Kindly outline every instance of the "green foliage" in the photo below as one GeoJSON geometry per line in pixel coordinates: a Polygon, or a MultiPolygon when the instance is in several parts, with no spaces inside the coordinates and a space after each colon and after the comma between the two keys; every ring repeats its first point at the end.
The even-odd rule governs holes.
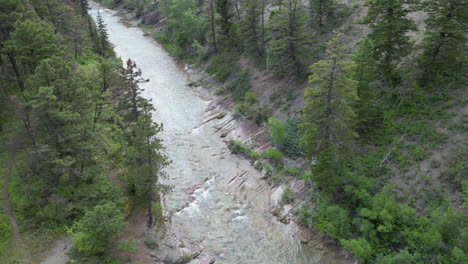
{"type": "Polygon", "coordinates": [[[247,91],[244,97],[244,101],[235,105],[234,104],[233,110],[235,114],[240,115],[245,118],[255,120],[255,122],[259,125],[265,121],[266,121],[267,115],[266,111],[263,107],[258,104],[255,96],[253,92],[251,91],[247,91]]]}
{"type": "Polygon", "coordinates": [[[267,57],[267,68],[279,76],[296,75],[300,75],[304,73],[308,64],[314,52],[310,50],[313,38],[311,32],[307,27],[307,18],[305,8],[300,0],[286,0],[282,8],[271,12],[271,20],[269,24],[269,47],[267,57]]]}
{"type": "Polygon", "coordinates": [[[230,148],[232,153],[235,154],[243,154],[247,153],[248,148],[245,146],[244,146],[242,142],[238,140],[230,139],[229,144],[229,148],[230,148]]]}
{"type": "Polygon", "coordinates": [[[273,143],[276,147],[282,147],[285,143],[287,139],[287,135],[288,136],[285,124],[280,120],[273,117],[268,120],[268,121],[270,132],[270,136],[273,143]]]}
{"type": "Polygon", "coordinates": [[[150,234],[146,234],[144,239],[144,243],[148,248],[153,249],[157,247],[157,242],[156,238],[152,235],[150,234]]]}
{"type": "Polygon", "coordinates": [[[302,135],[300,133],[299,127],[302,121],[301,117],[289,117],[285,123],[285,127],[287,135],[286,134],[286,139],[280,150],[288,156],[294,158],[296,158],[304,155],[304,151],[300,144],[300,139],[302,135]]]}
{"type": "Polygon", "coordinates": [[[352,74],[352,78],[357,81],[357,93],[359,100],[356,108],[357,120],[358,122],[357,127],[360,134],[367,134],[379,127],[382,122],[382,117],[379,109],[375,106],[377,94],[376,88],[371,83],[377,79],[376,66],[376,62],[372,54],[373,50],[373,45],[371,39],[367,38],[360,41],[359,49],[354,57],[354,62],[356,66],[353,70],[352,74]]]}
{"type": "Polygon", "coordinates": [[[353,107],[357,99],[356,88],[357,83],[349,76],[354,65],[349,61],[346,60],[346,55],[340,42],[340,34],[332,39],[328,44],[327,54],[329,55],[329,59],[320,61],[312,65],[311,69],[314,74],[310,76],[310,81],[314,86],[307,89],[304,96],[305,104],[303,111],[303,122],[301,126],[303,136],[302,141],[308,157],[316,157],[317,161],[314,166],[314,177],[317,182],[319,187],[331,191],[338,182],[340,161],[345,158],[346,151],[349,147],[356,135],[353,129],[355,114],[353,107]]]}
{"type": "Polygon", "coordinates": [[[44,59],[60,54],[61,47],[57,45],[59,42],[59,37],[54,32],[54,28],[44,21],[27,20],[23,21],[18,20],[15,24],[15,31],[11,33],[9,40],[5,41],[5,51],[13,56],[27,74],[33,73],[37,65],[44,59]]]}
{"type": "Polygon", "coordinates": [[[238,43],[237,42],[237,33],[236,26],[232,20],[234,16],[234,12],[232,2],[228,0],[216,0],[215,3],[215,10],[217,14],[215,21],[219,28],[218,41],[218,47],[223,50],[228,50],[237,47],[238,43]]]}
{"type": "Polygon", "coordinates": [[[340,241],[343,246],[351,251],[356,256],[360,259],[360,260],[365,262],[370,260],[372,258],[373,252],[372,248],[368,242],[364,239],[362,238],[358,239],[344,240],[346,239],[340,240],[340,241]]]}
{"type": "Polygon", "coordinates": [[[256,57],[260,57],[264,55],[264,29],[262,29],[261,19],[261,15],[264,14],[265,4],[263,0],[253,0],[241,2],[242,7],[245,11],[245,14],[242,18],[240,22],[241,36],[243,40],[243,46],[245,51],[249,56],[256,57]]]}
{"type": "Polygon", "coordinates": [[[74,224],[70,231],[74,247],[77,252],[77,257],[87,259],[85,258],[95,256],[102,257],[107,257],[110,252],[112,245],[122,232],[125,226],[124,217],[116,205],[112,203],[107,203],[102,205],[98,205],[84,215],[83,218],[74,224]]]}
{"type": "Polygon", "coordinates": [[[275,148],[270,148],[263,153],[266,158],[276,162],[280,160],[283,156],[282,152],[279,150],[275,148]]]}
{"type": "Polygon", "coordinates": [[[12,236],[12,227],[9,220],[8,216],[4,215],[5,214],[0,214],[0,256],[4,254],[5,251],[6,253],[7,248],[10,243],[12,236]]]}
{"type": "Polygon", "coordinates": [[[310,7],[311,11],[310,18],[313,22],[312,24],[317,27],[322,28],[327,24],[329,24],[331,19],[334,17],[332,16],[334,11],[337,7],[337,2],[334,0],[318,0],[316,1],[311,1],[310,3],[310,7]]]}
{"type": "Polygon", "coordinates": [[[369,24],[372,31],[368,36],[371,41],[373,48],[372,54],[377,63],[379,73],[392,85],[395,85],[401,80],[397,71],[397,66],[402,58],[410,54],[412,46],[410,39],[407,33],[416,29],[415,23],[407,16],[411,10],[407,0],[368,0],[365,5],[369,8],[366,16],[362,22],[369,24]]]}
{"type": "Polygon", "coordinates": [[[233,79],[227,83],[226,88],[233,95],[233,99],[237,102],[244,100],[246,92],[250,90],[251,86],[250,81],[250,73],[246,71],[244,71],[240,73],[235,75],[234,79],[233,79]]]}
{"type": "Polygon", "coordinates": [[[174,43],[177,47],[175,54],[175,56],[181,59],[189,58],[195,55],[203,56],[202,48],[199,43],[204,43],[203,18],[197,14],[198,10],[197,1],[193,0],[176,0],[174,1],[162,1],[161,5],[162,5],[161,11],[167,19],[167,28],[164,29],[167,36],[167,41],[174,43]],[[194,49],[192,45],[198,45],[198,49],[194,49]]]}
{"type": "Polygon", "coordinates": [[[122,242],[118,245],[118,249],[122,251],[128,252],[129,253],[134,254],[137,252],[137,248],[134,246],[137,244],[137,240],[133,239],[129,239],[122,242]]]}
{"type": "Polygon", "coordinates": [[[465,181],[468,169],[468,164],[466,163],[466,159],[468,151],[468,146],[465,144],[463,144],[454,148],[450,154],[448,158],[447,171],[443,172],[441,176],[447,180],[451,184],[455,190],[460,191],[462,190],[462,183],[464,179],[465,181]]]}
{"type": "Polygon", "coordinates": [[[422,9],[430,14],[425,22],[427,26],[425,28],[423,41],[419,48],[423,51],[418,60],[419,66],[423,72],[422,75],[422,84],[427,84],[433,81],[446,82],[450,82],[457,79],[466,65],[466,37],[465,26],[467,22],[468,13],[466,8],[458,8],[466,3],[462,0],[440,0],[428,1],[426,0],[421,3],[422,9]]]}
{"type": "Polygon", "coordinates": [[[190,262],[193,258],[193,254],[191,253],[189,253],[182,256],[182,263],[186,263],[190,262]]]}
{"type": "Polygon", "coordinates": [[[318,213],[318,217],[316,219],[317,223],[316,226],[317,230],[330,236],[336,239],[341,238],[346,238],[350,236],[351,227],[350,223],[349,214],[347,210],[337,205],[330,204],[329,202],[324,201],[320,201],[317,209],[318,213]]]}
{"type": "Polygon", "coordinates": [[[236,54],[230,53],[221,53],[214,56],[210,59],[208,67],[207,72],[214,75],[217,80],[224,81],[228,79],[232,74],[238,71],[237,58],[236,54]]]}
{"type": "Polygon", "coordinates": [[[289,204],[293,202],[295,197],[295,193],[291,190],[289,186],[287,186],[284,190],[282,194],[281,201],[284,204],[289,204]]]}

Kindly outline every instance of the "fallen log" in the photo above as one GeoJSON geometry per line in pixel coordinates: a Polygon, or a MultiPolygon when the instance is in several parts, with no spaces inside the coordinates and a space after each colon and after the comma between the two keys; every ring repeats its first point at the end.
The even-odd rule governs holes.
{"type": "Polygon", "coordinates": [[[407,134],[403,135],[400,138],[393,146],[390,150],[384,157],[380,163],[379,166],[380,167],[385,163],[387,162],[388,164],[388,160],[390,156],[398,144],[405,138],[407,134]]]}

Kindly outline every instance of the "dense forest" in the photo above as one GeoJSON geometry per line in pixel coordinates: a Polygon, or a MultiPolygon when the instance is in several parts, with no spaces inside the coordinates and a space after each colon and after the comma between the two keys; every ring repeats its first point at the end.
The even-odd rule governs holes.
{"type": "MultiPolygon", "coordinates": [[[[153,107],[150,102],[142,98],[139,83],[146,81],[135,63],[128,59],[125,68],[115,56],[107,37],[106,27],[100,16],[96,25],[88,14],[88,1],[40,1],[0,0],[1,40],[0,44],[1,98],[1,143],[2,179],[7,156],[16,155],[16,169],[12,174],[9,187],[2,188],[2,192],[9,192],[15,215],[24,240],[30,236],[44,239],[30,245],[33,251],[49,237],[55,234],[68,234],[73,242],[72,259],[79,263],[108,263],[117,249],[132,250],[132,241],[117,241],[126,224],[126,217],[138,208],[147,208],[148,226],[152,226],[162,218],[161,212],[154,209],[158,207],[160,186],[154,185],[163,174],[160,170],[170,162],[162,152],[162,142],[157,136],[163,127],[152,121],[153,107]]],[[[1,237],[0,244],[0,263],[38,263],[36,258],[28,259],[26,242],[19,239],[7,215],[13,212],[3,212],[0,216],[1,237]]],[[[7,203],[8,194],[4,194],[2,203],[7,203]]]]}
{"type": "MultiPolygon", "coordinates": [[[[231,139],[231,152],[244,155],[266,173],[271,184],[287,186],[293,178],[305,181],[307,192],[299,194],[286,187],[282,202],[298,205],[297,217],[308,227],[322,234],[351,252],[362,263],[468,263],[468,192],[466,86],[466,28],[468,13],[465,0],[342,0],[101,0],[102,5],[129,11],[152,36],[176,59],[206,71],[220,87],[213,93],[232,102],[232,110],[238,119],[264,127],[271,148],[259,151],[261,136],[250,145],[231,139]],[[259,72],[275,80],[262,87],[252,77],[259,72]]],[[[87,0],[0,0],[0,133],[1,138],[0,173],[4,174],[10,153],[16,152],[16,169],[1,192],[8,192],[22,232],[69,234],[73,243],[72,258],[80,263],[107,263],[116,249],[132,251],[131,241],[119,241],[127,218],[137,208],[145,208],[149,227],[163,218],[160,208],[160,195],[167,187],[157,183],[164,174],[161,169],[170,163],[158,134],[163,127],[152,120],[153,105],[141,96],[140,84],[146,81],[135,62],[130,60],[124,65],[115,55],[102,19],[95,24],[89,15],[87,0]]],[[[0,262],[15,263],[8,251],[15,246],[15,233],[6,211],[0,214],[0,262]]]]}

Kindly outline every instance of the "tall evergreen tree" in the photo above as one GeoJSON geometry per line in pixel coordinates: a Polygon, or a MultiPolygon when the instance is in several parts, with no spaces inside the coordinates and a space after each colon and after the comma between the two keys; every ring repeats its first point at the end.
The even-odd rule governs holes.
{"type": "Polygon", "coordinates": [[[207,32],[207,39],[211,39],[211,45],[212,45],[215,52],[218,52],[218,43],[216,29],[216,19],[215,0],[207,0],[206,7],[203,9],[207,10],[205,12],[205,20],[206,28],[208,28],[207,32]]]}
{"type": "MultiPolygon", "coordinates": [[[[53,57],[42,61],[26,84],[26,93],[28,100],[28,110],[33,121],[33,130],[36,140],[36,147],[29,152],[27,170],[22,174],[23,192],[28,193],[27,206],[31,214],[35,214],[39,217],[46,217],[56,218],[49,214],[57,200],[62,200],[64,195],[59,189],[76,187],[84,181],[91,181],[101,173],[98,165],[100,144],[97,138],[98,133],[92,131],[94,102],[93,98],[95,94],[88,84],[84,81],[85,75],[76,71],[66,62],[59,57],[53,57]]],[[[68,213],[64,213],[62,219],[67,217],[68,213]]],[[[65,211],[66,207],[61,206],[65,211]]]]}
{"type": "Polygon", "coordinates": [[[88,0],[79,0],[81,11],[82,16],[87,16],[88,14],[89,7],[88,0]]]}
{"type": "Polygon", "coordinates": [[[96,36],[94,40],[95,42],[95,50],[98,54],[102,56],[107,57],[111,56],[113,53],[112,47],[110,43],[108,38],[107,27],[104,21],[100,12],[99,12],[97,17],[97,21],[96,36]]]}
{"type": "Polygon", "coordinates": [[[57,55],[61,52],[61,48],[58,44],[59,40],[58,36],[54,33],[54,28],[45,22],[41,21],[25,20],[27,21],[18,21],[15,25],[15,31],[11,33],[10,39],[4,42],[5,47],[3,52],[5,52],[14,58],[15,64],[17,61],[18,74],[22,76],[32,74],[37,65],[44,59],[57,55]]]}
{"type": "Polygon", "coordinates": [[[340,165],[346,152],[356,134],[353,130],[353,125],[356,114],[353,107],[358,98],[357,95],[357,82],[351,78],[352,69],[354,65],[347,57],[340,39],[340,33],[327,43],[327,59],[319,61],[311,66],[312,75],[310,77],[310,83],[314,85],[307,89],[304,96],[305,104],[303,111],[303,123],[301,127],[304,135],[302,139],[304,147],[309,157],[316,157],[316,164],[313,166],[314,178],[319,187],[327,191],[333,191],[333,189],[339,182],[339,173],[340,165]]]}
{"type": "Polygon", "coordinates": [[[312,36],[310,32],[307,28],[307,16],[306,11],[300,0],[288,0],[284,3],[284,7],[276,11],[272,12],[270,26],[270,35],[267,66],[274,72],[281,76],[290,75],[298,75],[304,72],[306,63],[310,63],[310,59],[313,53],[311,49],[312,36]]]}
{"type": "Polygon", "coordinates": [[[359,48],[354,57],[353,60],[356,66],[353,71],[353,79],[357,81],[357,92],[359,99],[356,109],[356,112],[358,116],[358,125],[359,131],[366,132],[370,131],[373,128],[377,127],[377,116],[378,112],[376,106],[375,107],[377,94],[376,89],[372,84],[378,77],[376,70],[376,62],[372,55],[373,46],[369,38],[365,38],[359,42],[359,48]]]}
{"type": "Polygon", "coordinates": [[[15,22],[22,19],[24,15],[24,6],[20,0],[4,0],[0,2],[0,66],[2,66],[4,62],[4,55],[5,55],[15,75],[15,78],[20,89],[20,90],[24,90],[24,81],[14,54],[13,55],[13,50],[6,50],[4,46],[6,41],[10,38],[10,34],[14,31],[15,27],[15,22]]]}
{"type": "Polygon", "coordinates": [[[169,164],[168,158],[162,152],[163,148],[162,141],[157,137],[162,129],[162,125],[157,124],[152,121],[152,112],[154,109],[149,102],[145,101],[139,114],[137,121],[132,124],[130,131],[131,136],[130,145],[127,149],[127,159],[129,170],[126,178],[131,192],[138,198],[142,199],[147,203],[148,217],[148,227],[152,227],[154,222],[152,210],[153,210],[153,202],[157,193],[156,186],[159,176],[164,175],[162,169],[169,164]]]}
{"type": "Polygon", "coordinates": [[[234,27],[233,19],[235,15],[233,11],[233,7],[230,0],[216,0],[216,4],[215,9],[218,16],[216,23],[219,28],[218,43],[222,44],[224,48],[228,49],[237,48],[237,41],[236,30],[235,32],[234,27]]]}
{"type": "Polygon", "coordinates": [[[412,51],[412,44],[408,35],[409,32],[417,29],[414,23],[407,15],[411,10],[409,6],[410,1],[404,0],[370,0],[365,3],[369,8],[366,16],[362,22],[369,24],[372,31],[368,36],[373,44],[373,55],[378,64],[377,64],[379,72],[391,85],[396,85],[399,81],[399,75],[397,72],[397,67],[400,61],[412,51]]]}
{"type": "Polygon", "coordinates": [[[309,1],[309,5],[312,5],[308,8],[311,8],[311,15],[315,25],[320,28],[323,28],[328,19],[333,13],[333,12],[336,8],[336,1],[334,0],[312,0],[314,1],[309,1]]]}
{"type": "Polygon", "coordinates": [[[240,26],[243,38],[244,50],[248,55],[253,56],[262,56],[263,53],[262,32],[261,26],[262,0],[252,0],[250,1],[244,1],[242,7],[244,11],[244,15],[241,21],[241,26],[240,26]]]}
{"type": "Polygon", "coordinates": [[[119,102],[120,106],[119,107],[124,111],[124,115],[128,115],[128,119],[134,121],[138,119],[139,112],[142,107],[143,99],[140,95],[143,89],[139,87],[139,84],[150,81],[147,79],[145,79],[141,76],[142,74],[141,70],[137,68],[137,66],[135,62],[129,59],[126,64],[128,66],[123,70],[123,74],[125,78],[118,95],[120,98],[119,102]]]}
{"type": "Polygon", "coordinates": [[[436,0],[426,1],[421,3],[425,11],[430,15],[426,21],[426,28],[424,38],[421,45],[422,53],[419,58],[418,62],[423,72],[422,83],[424,84],[439,77],[452,78],[462,73],[466,64],[466,28],[468,17],[468,13],[465,0],[436,0]]]}

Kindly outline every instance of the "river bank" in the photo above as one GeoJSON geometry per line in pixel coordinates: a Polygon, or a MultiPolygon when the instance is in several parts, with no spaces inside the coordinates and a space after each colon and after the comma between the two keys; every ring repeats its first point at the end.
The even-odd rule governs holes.
{"type": "MultiPolygon", "coordinates": [[[[181,67],[166,53],[160,45],[136,26],[136,22],[128,19],[123,24],[116,12],[101,7],[91,2],[91,14],[96,17],[98,9],[108,27],[109,39],[114,44],[116,53],[125,61],[130,58],[136,62],[149,82],[143,85],[145,97],[152,100],[157,109],[152,118],[157,122],[162,122],[165,129],[162,136],[167,147],[167,154],[174,161],[166,171],[169,177],[162,182],[174,186],[173,192],[165,197],[164,202],[168,223],[168,234],[164,242],[154,251],[154,257],[139,260],[145,263],[154,263],[155,259],[164,263],[176,263],[176,258],[199,254],[191,263],[307,263],[347,263],[351,261],[343,256],[338,248],[328,244],[318,235],[292,221],[281,221],[271,213],[273,207],[278,206],[282,191],[281,187],[272,186],[262,179],[262,173],[255,169],[249,161],[242,157],[232,154],[226,145],[227,138],[234,138],[243,141],[247,140],[252,131],[233,118],[233,114],[228,111],[210,91],[196,84],[201,72],[187,66],[181,67]],[[223,112],[223,118],[214,118],[223,112]]],[[[291,208],[281,207],[285,215],[291,214],[291,208]]]]}

